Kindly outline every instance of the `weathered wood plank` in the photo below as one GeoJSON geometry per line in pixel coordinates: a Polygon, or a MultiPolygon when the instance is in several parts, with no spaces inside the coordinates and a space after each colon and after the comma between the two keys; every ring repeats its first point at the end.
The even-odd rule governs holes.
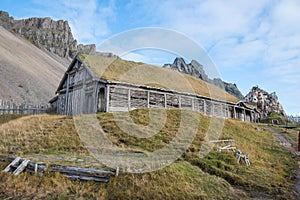
{"type": "Polygon", "coordinates": [[[13,175],[17,176],[18,175],[22,172],[24,171],[24,170],[27,166],[29,162],[29,160],[23,160],[21,163],[13,173],[13,175]]]}
{"type": "Polygon", "coordinates": [[[16,157],[3,171],[5,172],[9,172],[11,170],[12,166],[14,166],[19,163],[19,162],[21,158],[20,157],[16,157]]]}
{"type": "Polygon", "coordinates": [[[67,175],[65,174],[63,175],[71,179],[72,180],[78,180],[89,181],[102,182],[107,183],[109,180],[109,178],[95,177],[80,176],[74,175],[67,175]]]}
{"type": "MultiPolygon", "coordinates": [[[[119,172],[119,168],[117,168],[116,172],[110,171],[91,168],[82,168],[66,166],[55,166],[53,165],[48,168],[49,171],[54,172],[58,172],[69,178],[70,178],[74,180],[84,180],[86,181],[91,180],[99,182],[108,182],[110,178],[116,176],[119,172]]],[[[9,165],[2,171],[8,172],[14,170],[13,174],[18,176],[21,172],[25,170],[33,174],[37,174],[42,175],[42,174],[47,168],[45,164],[34,162],[25,159],[9,157],[5,159],[3,157],[3,160],[7,161],[11,161],[10,165],[9,165]],[[10,167],[9,169],[8,171],[8,167],[10,167]]]]}

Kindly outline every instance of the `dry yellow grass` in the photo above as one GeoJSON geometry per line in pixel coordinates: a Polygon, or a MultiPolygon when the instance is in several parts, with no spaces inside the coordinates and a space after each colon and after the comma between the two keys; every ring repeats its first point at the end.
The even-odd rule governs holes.
{"type": "Polygon", "coordinates": [[[154,86],[184,92],[191,93],[195,93],[201,95],[218,99],[225,100],[232,102],[238,102],[238,99],[230,94],[219,88],[211,84],[205,82],[194,77],[167,69],[152,65],[145,64],[140,62],[135,62],[131,61],[123,60],[119,58],[111,58],[99,56],[87,55],[80,55],[79,57],[87,64],[96,77],[102,77],[103,79],[119,81],[131,83],[136,84],[154,86]]]}
{"type": "MultiPolygon", "coordinates": [[[[98,199],[106,198],[116,199],[120,198],[135,199],[170,199],[174,198],[183,199],[232,199],[253,197],[257,198],[266,197],[272,199],[297,199],[297,194],[294,190],[294,175],[293,170],[297,167],[296,162],[288,152],[276,142],[271,133],[258,125],[230,119],[226,121],[220,138],[232,138],[236,141],[234,145],[245,153],[249,155],[251,166],[247,167],[243,164],[236,163],[235,155],[231,152],[220,152],[212,151],[202,159],[199,158],[199,151],[203,143],[203,139],[209,126],[210,118],[190,111],[191,117],[200,119],[199,129],[193,142],[184,155],[169,166],[155,172],[138,174],[122,173],[107,184],[101,184],[90,182],[73,182],[57,174],[49,174],[39,177],[24,174],[12,179],[10,175],[0,173],[0,194],[0,198],[7,198],[12,196],[18,198],[22,195],[27,198],[34,198],[34,194],[40,198],[56,199],[61,198],[81,198],[98,199]],[[235,186],[240,187],[240,191],[234,190],[235,186]]],[[[40,115],[23,117],[0,125],[0,153],[26,156],[31,154],[72,155],[88,156],[88,153],[82,144],[76,132],[72,118],[53,115],[40,115]]],[[[111,113],[99,113],[97,116],[107,136],[112,142],[125,148],[152,152],[167,145],[179,128],[180,110],[167,110],[168,118],[162,130],[154,136],[147,138],[137,138],[127,135],[117,126],[111,113]]],[[[148,109],[140,109],[129,112],[133,121],[137,124],[145,125],[149,124],[148,109]]]]}
{"type": "Polygon", "coordinates": [[[10,121],[7,123],[0,125],[0,133],[1,137],[0,144],[0,150],[1,154],[8,154],[19,155],[40,153],[51,154],[70,153],[79,154],[81,153],[86,154],[87,152],[81,143],[79,138],[76,133],[72,118],[64,117],[66,116],[42,115],[38,115],[34,116],[29,116],[23,117],[19,119],[10,121]]]}

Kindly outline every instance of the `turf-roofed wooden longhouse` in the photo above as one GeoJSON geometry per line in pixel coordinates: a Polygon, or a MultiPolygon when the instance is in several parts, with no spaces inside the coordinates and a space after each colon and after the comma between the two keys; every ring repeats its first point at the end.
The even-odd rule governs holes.
{"type": "Polygon", "coordinates": [[[84,114],[102,112],[128,111],[138,108],[153,108],[176,109],[181,109],[197,111],[206,115],[227,118],[238,118],[244,121],[249,121],[254,122],[259,120],[259,114],[256,109],[240,101],[235,97],[215,86],[188,75],[179,73],[172,70],[142,63],[124,60],[110,54],[104,55],[89,55],[79,54],[73,60],[63,77],[56,92],[56,96],[49,102],[57,108],[57,113],[69,115],[84,114]]]}

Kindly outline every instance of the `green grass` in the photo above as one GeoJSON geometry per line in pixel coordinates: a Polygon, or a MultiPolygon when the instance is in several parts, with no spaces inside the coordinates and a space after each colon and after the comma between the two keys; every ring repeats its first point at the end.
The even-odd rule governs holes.
{"type": "MultiPolygon", "coordinates": [[[[80,198],[85,199],[238,199],[237,195],[232,193],[233,190],[226,181],[218,177],[209,175],[197,167],[183,161],[179,161],[161,170],[149,173],[138,174],[122,173],[118,177],[114,178],[107,184],[91,182],[86,182],[72,181],[59,174],[46,173],[41,177],[31,175],[24,173],[17,177],[13,177],[0,172],[0,199],[11,197],[26,199],[76,199],[80,198]]],[[[1,168],[5,165],[0,165],[1,168]]]]}
{"type": "Polygon", "coordinates": [[[294,129],[289,129],[278,127],[277,128],[281,135],[288,139],[288,140],[291,144],[295,151],[296,150],[297,152],[298,148],[298,135],[300,131],[300,127],[298,127],[294,129]]]}
{"type": "Polygon", "coordinates": [[[261,132],[257,132],[256,125],[234,120],[226,120],[225,126],[223,130],[222,138],[231,138],[235,139],[235,146],[248,156],[252,166],[246,167],[245,165],[236,163],[236,159],[233,153],[228,152],[220,153],[213,151],[203,159],[198,159],[196,155],[188,155],[188,160],[195,165],[199,166],[203,170],[209,173],[222,177],[230,183],[237,186],[241,186],[249,190],[253,190],[262,191],[269,194],[276,194],[278,198],[286,198],[292,193],[293,183],[295,176],[294,171],[297,167],[296,160],[293,159],[289,152],[278,144],[271,133],[261,128],[261,132]]]}
{"type": "MultiPolygon", "coordinates": [[[[107,184],[100,183],[71,181],[58,174],[47,173],[41,177],[33,176],[25,173],[17,177],[12,177],[7,174],[0,173],[0,198],[7,198],[12,196],[17,198],[21,195],[26,198],[68,199],[86,198],[91,199],[221,199],[260,198],[264,197],[282,199],[297,199],[294,187],[296,161],[289,152],[278,144],[272,134],[262,127],[257,125],[230,119],[226,120],[220,138],[224,139],[231,138],[236,139],[233,145],[249,156],[251,164],[248,168],[243,164],[237,164],[234,152],[217,152],[215,149],[203,158],[199,159],[199,152],[203,144],[211,119],[198,113],[186,111],[188,117],[184,130],[188,131],[195,122],[199,121],[197,134],[192,143],[183,155],[177,161],[166,167],[157,171],[138,174],[126,173],[121,173],[107,184]]],[[[48,155],[63,155],[83,157],[90,155],[87,150],[81,142],[74,125],[73,119],[65,116],[51,115],[40,115],[36,116],[28,116],[6,122],[0,125],[0,154],[11,154],[25,157],[37,154],[48,155]]],[[[112,113],[99,113],[97,117],[107,137],[116,145],[123,148],[143,152],[153,152],[169,144],[179,130],[181,119],[181,112],[177,110],[166,110],[167,118],[161,129],[155,134],[147,138],[140,138],[129,135],[119,128],[112,113]]],[[[145,127],[152,123],[149,109],[137,109],[129,113],[133,122],[141,127],[145,127]]],[[[130,126],[129,122],[125,120],[126,113],[119,113],[119,120],[125,125],[130,126]]],[[[160,115],[161,109],[156,112],[152,113],[159,121],[165,120],[160,115]]],[[[78,163],[66,161],[58,164],[75,165],[78,163]]],[[[296,133],[285,133],[294,139],[296,133]]],[[[2,163],[1,168],[6,167],[2,163]]]]}
{"type": "Polygon", "coordinates": [[[284,116],[277,113],[273,111],[274,112],[272,112],[268,115],[269,116],[261,120],[261,123],[265,123],[272,124],[272,120],[277,120],[278,122],[278,124],[284,125],[286,124],[286,120],[287,120],[284,116]]]}

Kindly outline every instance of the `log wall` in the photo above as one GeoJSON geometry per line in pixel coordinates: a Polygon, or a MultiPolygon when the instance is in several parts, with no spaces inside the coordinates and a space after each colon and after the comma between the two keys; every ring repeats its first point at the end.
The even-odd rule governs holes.
{"type": "Polygon", "coordinates": [[[121,111],[127,111],[132,110],[138,108],[157,108],[176,109],[193,110],[209,116],[215,116],[225,118],[231,117],[230,116],[229,106],[226,103],[216,102],[214,100],[201,98],[199,97],[183,95],[178,93],[164,92],[137,88],[120,86],[118,85],[109,85],[108,108],[108,112],[121,111]]]}

